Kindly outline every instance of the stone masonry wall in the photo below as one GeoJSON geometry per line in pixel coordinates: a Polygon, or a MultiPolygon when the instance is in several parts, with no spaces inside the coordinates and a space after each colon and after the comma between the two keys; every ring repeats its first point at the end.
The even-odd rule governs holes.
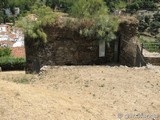
{"type": "Polygon", "coordinates": [[[146,62],[154,65],[159,65],[160,67],[160,57],[145,57],[146,62]]]}
{"type": "Polygon", "coordinates": [[[25,43],[26,49],[27,71],[35,71],[39,72],[38,69],[45,65],[52,65],[50,66],[59,65],[85,65],[100,64],[104,64],[108,61],[110,61],[113,59],[113,43],[111,46],[112,48],[107,48],[107,45],[105,50],[109,51],[109,54],[106,52],[107,57],[99,58],[99,45],[98,41],[92,38],[88,38],[81,36],[75,31],[71,31],[70,29],[66,28],[61,28],[57,27],[53,26],[55,27],[48,27],[44,29],[46,30],[48,37],[48,41],[45,45],[40,43],[36,48],[34,40],[26,41],[25,43]]]}
{"type": "Polygon", "coordinates": [[[130,67],[135,66],[140,66],[140,64],[143,64],[143,56],[141,56],[140,49],[140,45],[137,39],[136,34],[138,25],[138,21],[135,19],[133,18],[123,17],[119,27],[120,41],[120,47],[119,60],[120,64],[130,66],[130,67]]]}
{"type": "Polygon", "coordinates": [[[43,43],[38,41],[40,40],[27,40],[25,41],[26,53],[26,61],[27,59],[26,71],[31,72],[36,71],[34,72],[39,72],[40,68],[45,65],[51,65],[49,66],[60,65],[86,65],[101,64],[105,64],[108,62],[114,62],[114,58],[117,58],[117,50],[119,54],[118,58],[120,63],[121,64],[129,66],[135,66],[136,62],[137,51],[135,46],[137,46],[137,44],[135,38],[137,27],[138,26],[137,22],[133,22],[125,19],[120,25],[119,28],[120,28],[118,32],[119,32],[120,37],[119,38],[119,48],[115,48],[115,41],[111,41],[110,45],[106,44],[106,52],[105,57],[99,57],[99,43],[96,39],[92,38],[88,38],[80,35],[77,31],[78,30],[72,30],[69,28],[56,26],[56,25],[44,28],[45,32],[46,32],[48,37],[48,42],[45,44],[41,44],[43,43]]]}

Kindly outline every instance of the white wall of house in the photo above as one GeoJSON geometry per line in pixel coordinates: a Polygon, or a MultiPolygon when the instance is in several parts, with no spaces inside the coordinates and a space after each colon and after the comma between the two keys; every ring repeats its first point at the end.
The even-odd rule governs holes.
{"type": "Polygon", "coordinates": [[[24,45],[24,41],[18,41],[12,45],[14,46],[12,47],[23,47],[24,45]]]}
{"type": "Polygon", "coordinates": [[[4,41],[9,39],[8,38],[0,38],[0,41],[4,41]]]}
{"type": "Polygon", "coordinates": [[[8,35],[1,35],[0,37],[0,41],[9,40],[9,39],[8,35]]]}
{"type": "Polygon", "coordinates": [[[2,27],[0,24],[0,32],[7,32],[7,26],[2,25],[2,27]]]}
{"type": "MultiPolygon", "coordinates": [[[[1,44],[1,40],[2,41],[10,41],[14,42],[13,46],[9,46],[12,47],[23,47],[24,45],[24,35],[22,30],[18,28],[13,28],[13,29],[11,32],[9,26],[5,24],[0,24],[0,42],[1,45],[0,46],[4,45],[4,44],[1,44]]],[[[7,45],[6,43],[5,46],[6,45],[7,45]]]]}

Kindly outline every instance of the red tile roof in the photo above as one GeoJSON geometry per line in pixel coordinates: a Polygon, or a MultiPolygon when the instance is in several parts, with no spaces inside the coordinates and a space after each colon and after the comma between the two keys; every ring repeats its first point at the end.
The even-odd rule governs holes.
{"type": "Polygon", "coordinates": [[[0,41],[0,43],[5,44],[6,44],[12,47],[15,42],[14,42],[7,40],[3,40],[5,41],[0,41]]]}
{"type": "Polygon", "coordinates": [[[13,39],[17,38],[16,37],[16,35],[14,34],[10,34],[9,37],[13,39]]]}

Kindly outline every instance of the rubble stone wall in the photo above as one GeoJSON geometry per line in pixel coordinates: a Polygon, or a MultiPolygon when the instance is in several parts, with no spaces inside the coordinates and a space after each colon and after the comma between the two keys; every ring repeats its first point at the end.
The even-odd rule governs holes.
{"type": "Polygon", "coordinates": [[[160,67],[160,57],[145,57],[146,62],[154,65],[159,65],[160,67]]]}
{"type": "Polygon", "coordinates": [[[130,67],[139,65],[141,61],[140,57],[138,61],[137,55],[138,56],[142,56],[139,54],[141,54],[139,50],[136,49],[140,49],[140,45],[137,39],[136,34],[138,25],[138,21],[136,19],[132,18],[133,19],[129,18],[121,18],[123,19],[121,23],[120,24],[119,29],[120,39],[119,37],[120,41],[119,46],[120,46],[119,59],[120,64],[130,66],[130,67]]]}
{"type": "Polygon", "coordinates": [[[48,42],[45,44],[41,44],[37,46],[34,45],[36,45],[34,41],[35,40],[26,41],[25,43],[26,49],[27,71],[34,71],[40,68],[45,65],[51,65],[49,66],[60,65],[86,65],[101,64],[105,64],[108,62],[113,60],[114,44],[114,42],[110,43],[112,44],[108,48],[106,44],[106,53],[106,57],[99,58],[99,42],[95,39],[91,38],[87,38],[78,34],[76,31],[72,31],[69,29],[65,28],[47,27],[46,30],[48,37],[48,42]]]}
{"type": "Polygon", "coordinates": [[[117,38],[117,42],[119,39],[119,48],[115,48],[115,41],[113,41],[109,44],[106,44],[106,50],[105,57],[99,57],[99,43],[96,39],[92,38],[88,38],[81,35],[75,30],[72,30],[66,27],[51,26],[44,29],[47,34],[48,38],[48,42],[45,44],[41,44],[43,43],[38,41],[40,40],[27,40],[25,41],[26,53],[26,57],[27,63],[26,70],[30,72],[34,71],[39,72],[39,69],[43,66],[48,65],[52,66],[57,65],[87,65],[102,64],[106,64],[109,62],[114,62],[115,55],[115,51],[119,51],[119,56],[118,56],[120,64],[131,66],[135,66],[136,56],[136,52],[137,52],[135,47],[130,47],[136,45],[135,41],[135,37],[137,29],[138,24],[137,23],[133,23],[129,20],[130,21],[123,21],[120,25],[119,33],[120,37],[118,35],[117,38]]]}

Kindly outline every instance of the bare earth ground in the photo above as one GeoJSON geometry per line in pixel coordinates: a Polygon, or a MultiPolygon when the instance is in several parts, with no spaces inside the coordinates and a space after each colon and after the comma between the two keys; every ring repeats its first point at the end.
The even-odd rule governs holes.
{"type": "Polygon", "coordinates": [[[155,120],[152,117],[154,113],[156,117],[156,120],[160,120],[160,105],[160,67],[154,67],[152,66],[145,68],[111,67],[107,66],[64,66],[62,67],[54,67],[45,71],[39,75],[27,75],[23,72],[18,71],[12,72],[0,72],[0,120],[118,120],[122,118],[121,120],[127,118],[131,120],[146,120],[144,117],[143,115],[141,119],[134,116],[129,116],[130,118],[126,116],[127,114],[132,115],[142,113],[145,115],[152,115],[147,120],[155,120]],[[119,114],[119,118],[117,116],[118,113],[122,113],[123,115],[119,114]]]}

